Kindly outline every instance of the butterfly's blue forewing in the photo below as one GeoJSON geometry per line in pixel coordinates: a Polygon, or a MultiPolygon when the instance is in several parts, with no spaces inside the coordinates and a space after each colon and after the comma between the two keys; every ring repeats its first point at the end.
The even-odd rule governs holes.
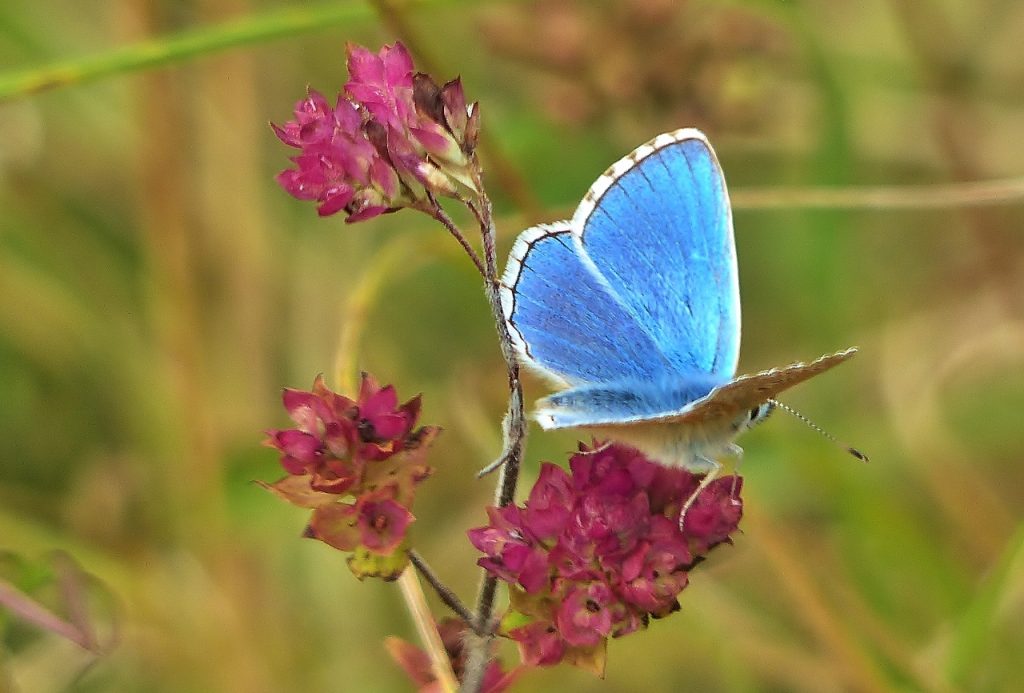
{"type": "Polygon", "coordinates": [[[618,161],[593,185],[574,215],[572,225],[579,252],[589,266],[604,279],[680,373],[712,373],[725,382],[735,374],[740,342],[740,309],[738,279],[730,209],[725,182],[713,150],[699,130],[685,129],[660,136],[618,161]]]}

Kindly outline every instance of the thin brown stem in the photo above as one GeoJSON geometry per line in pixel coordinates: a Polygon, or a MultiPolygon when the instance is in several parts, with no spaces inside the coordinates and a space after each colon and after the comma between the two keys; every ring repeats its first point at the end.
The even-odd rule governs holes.
{"type": "Polygon", "coordinates": [[[506,365],[510,396],[508,409],[504,422],[504,447],[500,457],[502,470],[496,494],[496,503],[500,507],[510,504],[514,499],[526,431],[519,364],[501,304],[500,285],[497,275],[496,244],[496,233],[490,200],[483,194],[480,200],[479,214],[487,277],[485,289],[500,338],[501,349],[506,365]]]}
{"type": "MultiPolygon", "coordinates": [[[[510,396],[508,410],[503,423],[504,445],[499,460],[501,470],[496,490],[495,503],[500,507],[513,503],[515,495],[526,433],[521,381],[518,361],[502,308],[496,256],[496,232],[490,200],[485,194],[481,194],[478,207],[470,207],[480,222],[485,265],[485,290],[499,336],[501,349],[506,365],[510,396]]],[[[463,691],[474,693],[480,690],[484,672],[492,656],[494,603],[497,590],[497,578],[485,571],[478,591],[474,630],[478,637],[467,641],[463,686],[463,691]]],[[[481,181],[477,180],[477,189],[483,189],[481,181]]]]}
{"type": "Polygon", "coordinates": [[[478,205],[474,204],[472,200],[467,199],[462,201],[473,215],[481,229],[485,228],[488,223],[484,217],[478,205]]]}
{"type": "Polygon", "coordinates": [[[410,561],[422,577],[434,590],[443,603],[468,624],[473,624],[474,616],[455,594],[442,582],[416,550],[409,550],[408,554],[410,561]]]}
{"type": "Polygon", "coordinates": [[[481,276],[487,279],[487,274],[484,265],[479,256],[454,222],[443,209],[437,199],[432,193],[428,192],[427,195],[430,204],[421,209],[425,212],[441,223],[457,241],[469,257],[477,269],[481,276]]]}

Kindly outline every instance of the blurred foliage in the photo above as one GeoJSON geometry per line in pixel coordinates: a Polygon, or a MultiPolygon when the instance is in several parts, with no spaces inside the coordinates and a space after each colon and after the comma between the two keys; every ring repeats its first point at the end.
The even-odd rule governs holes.
{"type": "MultiPolygon", "coordinates": [[[[381,641],[389,634],[415,637],[394,585],[355,581],[337,552],[298,537],[306,517],[249,482],[279,476],[274,454],[258,446],[263,430],[284,424],[279,387],[308,387],[318,371],[344,382],[366,368],[407,393],[424,392],[424,422],[445,427],[430,458],[437,475],[421,491],[412,540],[455,590],[469,599],[479,577],[463,530],[481,522],[493,482],[472,476],[497,453],[505,393],[493,327],[473,269],[444,231],[408,212],[350,228],[284,196],[272,181],[287,155],[266,124],[286,119],[308,83],[328,93],[344,84],[343,42],[375,45],[401,38],[439,79],[462,73],[468,94],[482,104],[487,141],[484,152],[504,250],[528,223],[565,217],[603,167],[659,132],[690,124],[708,131],[735,192],[753,186],[920,185],[1021,176],[1024,65],[1019,58],[1024,6],[1003,0],[839,2],[587,0],[286,3],[279,0],[121,1],[89,6],[67,0],[6,0],[0,11],[0,315],[0,548],[32,563],[56,548],[68,552],[119,605],[119,645],[87,670],[58,637],[0,623],[0,689],[177,691],[406,690],[381,641]]],[[[939,209],[737,209],[735,216],[745,316],[744,370],[809,358],[852,343],[863,348],[857,360],[795,391],[786,400],[872,455],[871,465],[857,464],[783,414],[745,439],[745,536],[696,573],[680,614],[610,646],[607,682],[567,668],[527,674],[523,689],[630,690],[1010,690],[1021,681],[1024,644],[1024,434],[1024,207],[1019,198],[1000,205],[939,209]]],[[[540,459],[563,460],[574,438],[534,432],[527,452],[527,484],[540,459]]]]}

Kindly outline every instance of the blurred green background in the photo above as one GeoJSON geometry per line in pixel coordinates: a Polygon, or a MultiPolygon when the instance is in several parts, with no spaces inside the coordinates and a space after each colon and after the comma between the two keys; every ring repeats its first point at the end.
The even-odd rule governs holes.
{"type": "MultiPolygon", "coordinates": [[[[504,254],[521,227],[565,217],[604,167],[659,132],[692,125],[710,134],[733,190],[744,313],[743,371],[786,363],[855,344],[863,350],[856,360],[788,394],[784,400],[873,457],[861,465],[784,413],[745,437],[745,533],[693,573],[679,613],[610,646],[606,682],[567,667],[527,674],[521,689],[710,691],[1006,691],[1024,678],[1024,433],[1024,185],[1024,5],[1013,1],[873,0],[868,2],[486,1],[287,3],[280,0],[147,1],[7,0],[0,6],[0,546],[8,571],[45,601],[49,552],[64,549],[93,577],[92,592],[105,633],[116,622],[118,645],[98,661],[62,640],[0,616],[0,691],[399,691],[409,687],[382,647],[383,636],[416,637],[395,585],[354,580],[337,551],[299,537],[307,516],[249,482],[282,475],[273,452],[259,446],[263,430],[288,423],[278,398],[281,386],[307,388],[319,371],[336,383],[366,368],[407,396],[424,393],[424,421],[445,427],[431,458],[437,471],[418,496],[413,542],[464,599],[471,601],[479,576],[464,530],[482,523],[494,482],[473,475],[497,454],[506,393],[493,327],[473,269],[444,231],[410,211],[350,227],[286,196],[272,181],[289,154],[266,124],[285,121],[308,84],[332,95],[345,82],[344,43],[407,42],[421,67],[443,80],[461,73],[469,96],[480,101],[488,144],[483,151],[504,254]],[[957,204],[950,182],[1016,178],[996,205],[957,204]],[[814,206],[825,189],[844,199],[814,206]],[[861,186],[885,188],[868,199],[861,186]]],[[[528,444],[524,489],[543,458],[564,462],[575,437],[534,431],[528,444]]],[[[529,400],[546,391],[531,379],[529,400]]]]}

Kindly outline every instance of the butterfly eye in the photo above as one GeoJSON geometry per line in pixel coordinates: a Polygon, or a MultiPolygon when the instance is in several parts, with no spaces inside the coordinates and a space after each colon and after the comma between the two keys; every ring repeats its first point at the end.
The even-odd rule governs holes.
{"type": "Polygon", "coordinates": [[[748,421],[751,426],[761,422],[769,416],[774,409],[775,405],[773,401],[769,401],[751,409],[749,412],[749,417],[748,421]]]}

